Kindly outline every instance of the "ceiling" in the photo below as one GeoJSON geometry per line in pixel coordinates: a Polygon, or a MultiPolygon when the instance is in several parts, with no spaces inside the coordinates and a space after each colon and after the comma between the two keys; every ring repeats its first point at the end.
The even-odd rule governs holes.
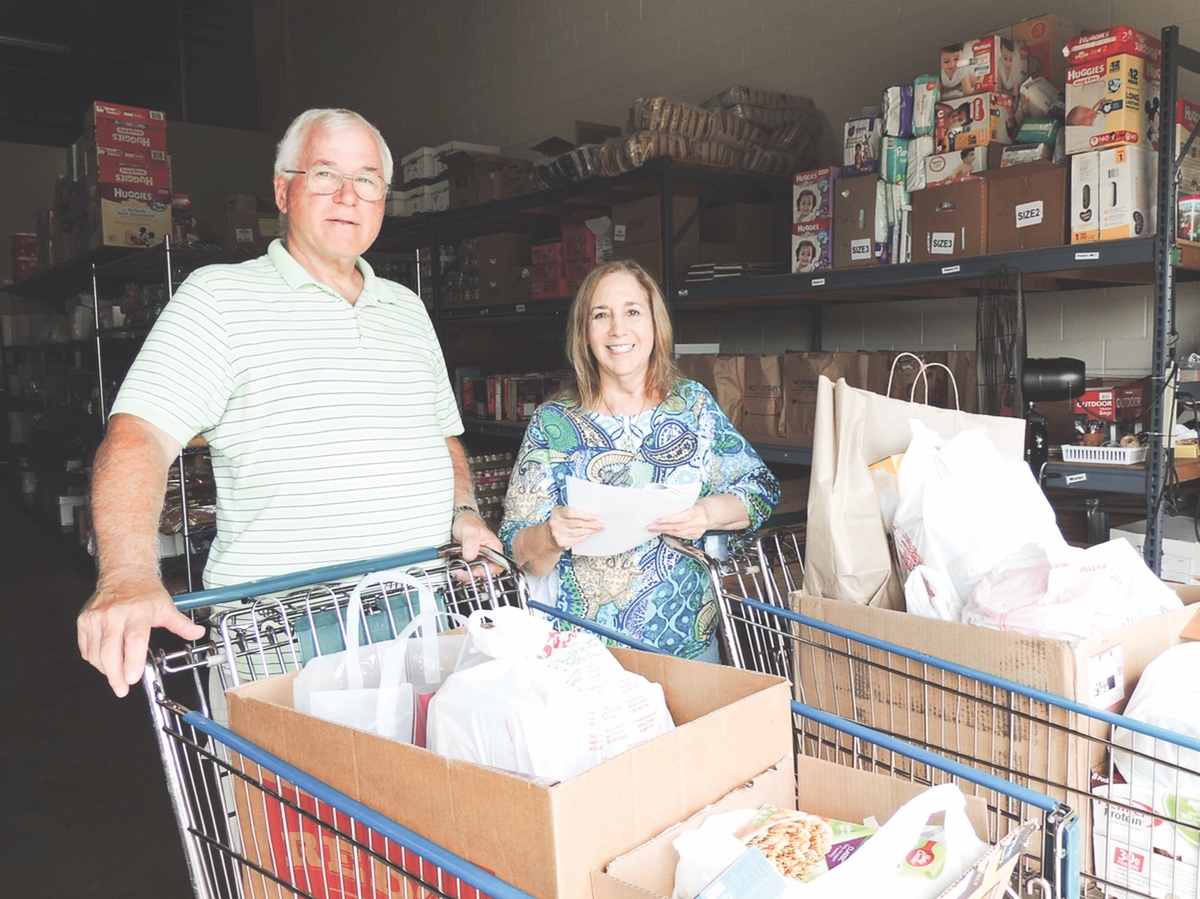
{"type": "Polygon", "coordinates": [[[257,127],[252,0],[6,0],[0,3],[0,141],[66,147],[81,134],[83,112],[91,101],[98,100],[164,110],[169,120],[245,128],[257,127]]]}

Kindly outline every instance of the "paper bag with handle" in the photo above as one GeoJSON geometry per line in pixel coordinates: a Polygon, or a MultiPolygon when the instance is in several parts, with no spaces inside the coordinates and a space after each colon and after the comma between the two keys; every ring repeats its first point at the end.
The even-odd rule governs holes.
{"type": "Polygon", "coordinates": [[[911,420],[917,419],[946,439],[969,428],[982,428],[1000,449],[1018,457],[1023,454],[1025,426],[1023,419],[995,417],[930,406],[920,402],[892,398],[849,386],[842,378],[836,384],[823,377],[819,379],[807,521],[804,591],[815,596],[904,610],[903,584],[894,568],[887,533],[869,466],[890,456],[904,453],[911,438],[911,420]]]}

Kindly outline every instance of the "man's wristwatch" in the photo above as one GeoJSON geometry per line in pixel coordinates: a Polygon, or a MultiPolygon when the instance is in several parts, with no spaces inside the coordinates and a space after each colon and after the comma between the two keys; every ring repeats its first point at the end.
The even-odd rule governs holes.
{"type": "Polygon", "coordinates": [[[464,512],[471,512],[479,516],[479,509],[474,505],[465,505],[455,506],[452,511],[452,521],[456,519],[458,515],[464,512]]]}

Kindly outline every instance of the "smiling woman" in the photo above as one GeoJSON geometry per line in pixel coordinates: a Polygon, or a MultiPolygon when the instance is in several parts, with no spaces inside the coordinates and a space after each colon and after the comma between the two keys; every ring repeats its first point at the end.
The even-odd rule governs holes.
{"type": "Polygon", "coordinates": [[[615,557],[576,554],[572,549],[604,527],[591,510],[569,504],[567,478],[638,489],[654,485],[699,488],[699,499],[687,510],[660,518],[649,527],[651,533],[695,541],[708,531],[755,529],[769,517],[780,497],[778,482],[701,384],[682,378],[673,361],[673,332],[661,290],[637,263],[622,261],[598,266],[584,282],[569,311],[566,345],[574,376],[571,386],[535,410],[512,472],[500,535],[509,554],[535,579],[535,591],[564,611],[591,619],[658,648],[683,657],[717,661],[715,600],[706,573],[697,563],[671,549],[657,536],[615,557]]]}

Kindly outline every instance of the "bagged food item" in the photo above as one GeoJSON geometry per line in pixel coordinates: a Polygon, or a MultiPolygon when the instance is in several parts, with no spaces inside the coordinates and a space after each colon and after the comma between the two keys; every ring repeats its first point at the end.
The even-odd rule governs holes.
{"type": "Polygon", "coordinates": [[[860,896],[884,896],[911,899],[934,899],[989,849],[986,843],[979,839],[966,816],[964,795],[955,784],[945,784],[930,788],[904,805],[881,827],[870,824],[858,824],[768,805],[754,811],[737,811],[708,817],[697,830],[682,833],[673,843],[679,854],[673,899],[692,899],[749,847],[762,853],[785,880],[785,895],[797,899],[843,899],[860,896]],[[928,825],[930,817],[944,812],[944,824],[928,825]]]}
{"type": "Polygon", "coordinates": [[[925,579],[934,590],[941,584],[944,595],[927,597],[905,592],[910,611],[923,615],[941,610],[940,616],[960,621],[963,604],[984,576],[1020,547],[1032,542],[1047,547],[1065,547],[1054,511],[1022,458],[1003,453],[982,429],[968,429],[946,440],[919,421],[912,420],[912,439],[897,472],[899,497],[892,527],[896,552],[905,579],[922,564],[942,574],[943,580],[925,579]]]}
{"type": "MultiPolygon", "coordinates": [[[[439,618],[449,614],[438,610],[430,588],[404,572],[395,570],[368,574],[355,585],[346,608],[346,650],[311,658],[293,681],[293,701],[297,711],[402,742],[424,746],[426,698],[436,690],[443,677],[451,671],[462,644],[445,644],[437,635],[439,618]],[[386,583],[402,585],[416,594],[416,614],[396,638],[359,647],[362,613],[362,594],[365,588],[386,583]],[[451,659],[445,654],[449,648],[455,658],[451,659]]],[[[461,616],[448,616],[462,622],[461,616]]]]}
{"type": "Polygon", "coordinates": [[[640,743],[671,730],[674,726],[661,685],[624,669],[596,636],[579,631],[557,632],[549,621],[513,607],[473,612],[468,621],[469,646],[454,673],[449,676],[429,704],[428,747],[437,754],[538,777],[567,780],[640,743]]]}
{"type": "Polygon", "coordinates": [[[1126,540],[1116,539],[1084,549],[1065,545],[1026,544],[1004,559],[982,578],[964,604],[961,617],[962,622],[1057,639],[1076,641],[1117,630],[1141,619],[1182,608],[1180,597],[1148,569],[1137,551],[1126,540]]]}
{"type": "MultiPolygon", "coordinates": [[[[1200,740],[1200,681],[1196,678],[1200,667],[1200,643],[1188,642],[1169,648],[1145,667],[1125,709],[1124,716],[1144,724],[1155,726],[1190,740],[1200,740]]],[[[1115,725],[1112,734],[1112,762],[1133,790],[1144,793],[1152,790],[1155,809],[1188,804],[1190,808],[1200,808],[1200,752],[1169,740],[1162,740],[1115,725]]]]}

